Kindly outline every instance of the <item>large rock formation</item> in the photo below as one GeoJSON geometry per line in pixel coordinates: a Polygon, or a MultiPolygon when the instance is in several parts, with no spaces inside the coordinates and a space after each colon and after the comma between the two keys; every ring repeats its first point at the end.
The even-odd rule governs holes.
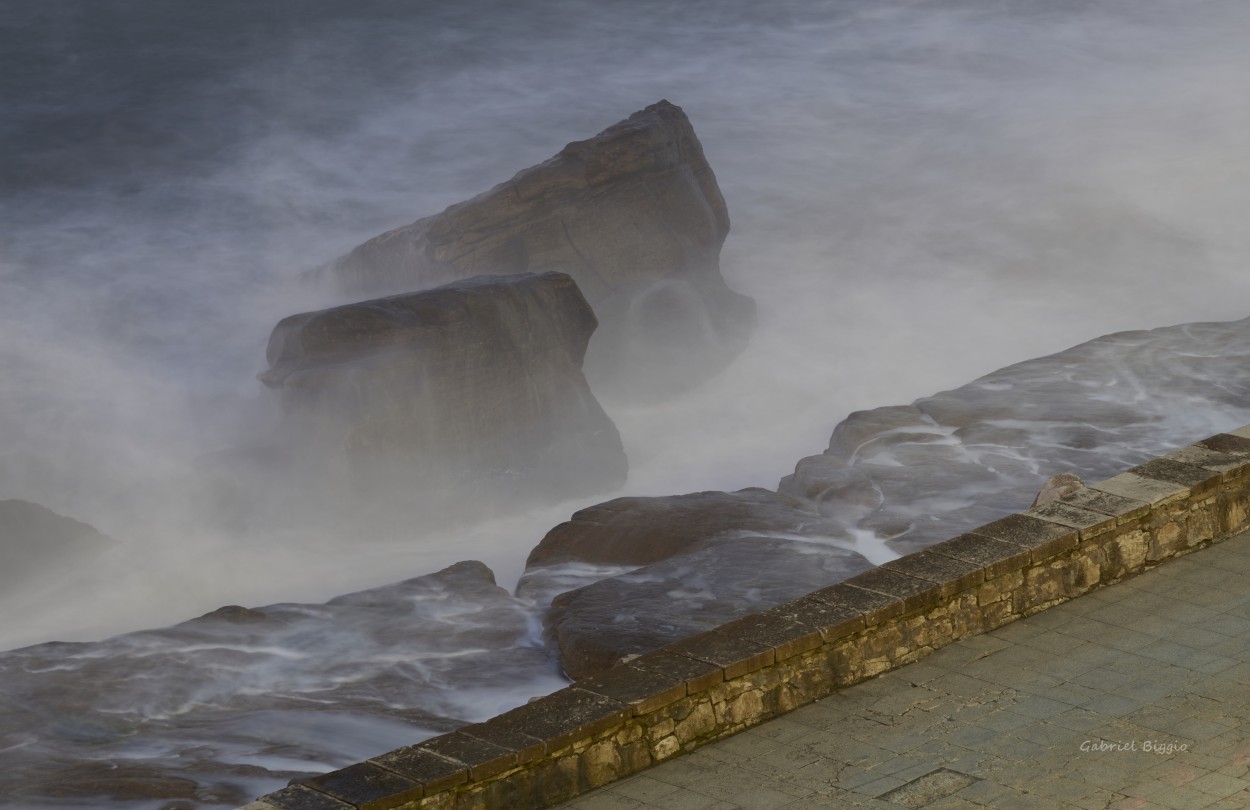
{"type": "Polygon", "coordinates": [[[560,270],[572,276],[594,307],[602,326],[592,345],[588,371],[595,385],[638,396],[670,391],[706,378],[728,362],[745,344],[754,322],[754,301],[728,289],[719,270],[719,252],[730,227],[726,205],[689,120],[680,108],[662,100],[587,140],[571,143],[552,159],[525,170],[486,193],[364,243],[328,268],[347,292],[373,294],[424,289],[471,275],[560,270]]]}
{"type": "Polygon", "coordinates": [[[548,635],[558,644],[563,668],[571,677],[580,678],[606,668],[624,656],[641,653],[839,581],[872,565],[854,550],[855,541],[839,527],[796,500],[760,489],[733,492],[705,492],[657,498],[623,497],[579,511],[571,520],[552,529],[531,553],[517,595],[540,605],[554,599],[544,619],[548,635]]]}
{"type": "Polygon", "coordinates": [[[278,392],[295,439],[323,454],[322,464],[337,456],[349,458],[356,481],[373,491],[465,486],[486,479],[492,492],[539,493],[561,497],[618,487],[625,479],[626,461],[618,432],[590,391],[580,368],[597,319],[569,276],[558,273],[476,277],[423,292],[367,301],[288,317],[275,327],[266,353],[271,366],[260,378],[278,392]]]}
{"type": "Polygon", "coordinates": [[[1028,507],[1045,479],[1055,476],[1051,486],[1074,486],[1075,479],[1100,480],[1195,439],[1250,422],[1250,380],[1238,372],[1250,361],[1249,319],[1232,323],[1196,324],[1104,336],[1056,354],[1007,367],[966,385],[912,403],[853,413],[837,426],[824,453],[803,459],[774,493],[758,490],[646,499],[620,499],[586,509],[550,532],[533,552],[518,594],[539,603],[552,602],[545,622],[569,674],[579,676],[717,622],[762,609],[791,589],[796,594],[836,580],[895,554],[909,553],[1028,507]]]}

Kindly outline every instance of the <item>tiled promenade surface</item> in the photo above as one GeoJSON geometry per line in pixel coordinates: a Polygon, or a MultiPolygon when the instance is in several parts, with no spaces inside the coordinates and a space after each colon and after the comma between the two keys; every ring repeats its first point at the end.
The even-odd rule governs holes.
{"type": "Polygon", "coordinates": [[[561,805],[566,810],[621,810],[625,808],[799,810],[810,808],[992,808],[996,810],[1074,808],[1250,808],[1250,536],[1243,535],[999,629],[945,647],[925,659],[850,688],[767,723],[561,805]]]}

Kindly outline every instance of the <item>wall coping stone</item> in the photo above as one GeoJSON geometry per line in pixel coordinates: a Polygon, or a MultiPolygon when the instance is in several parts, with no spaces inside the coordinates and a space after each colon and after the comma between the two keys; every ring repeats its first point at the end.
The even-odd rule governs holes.
{"type": "Polygon", "coordinates": [[[1202,546],[1250,530],[1250,425],[1195,442],[1045,505],[1016,513],[791,601],[642,655],[493,718],[264,795],[241,810],[484,810],[545,807],[763,721],[925,655],[946,644],[985,631],[1136,574],[1202,546]]]}
{"type": "Polygon", "coordinates": [[[1099,483],[1094,488],[1104,492],[1131,498],[1155,506],[1187,497],[1188,491],[1185,486],[1129,471],[1099,483]]]}
{"type": "Polygon", "coordinates": [[[724,680],[731,680],[775,663],[775,657],[773,648],[748,639],[736,637],[714,630],[664,646],[662,649],[719,666],[722,670],[724,680]]]}
{"type": "Polygon", "coordinates": [[[1035,563],[1053,557],[1056,553],[1075,547],[1079,541],[1079,532],[1071,527],[1049,521],[1028,513],[1017,513],[972,530],[971,534],[988,537],[1017,545],[1028,549],[1030,562],[1035,563]]]}

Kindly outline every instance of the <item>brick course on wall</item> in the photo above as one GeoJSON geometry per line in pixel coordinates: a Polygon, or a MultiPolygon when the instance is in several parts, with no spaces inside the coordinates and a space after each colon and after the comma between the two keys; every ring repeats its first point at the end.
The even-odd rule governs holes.
{"type": "Polygon", "coordinates": [[[782,714],[858,682],[916,660],[953,641],[981,633],[1146,570],[1166,560],[1250,529],[1250,430],[1250,426],[1203,440],[1041,507],[1007,517],[790,602],[665,647],[491,719],[277,791],[246,806],[245,810],[516,810],[549,806],[782,714]]]}

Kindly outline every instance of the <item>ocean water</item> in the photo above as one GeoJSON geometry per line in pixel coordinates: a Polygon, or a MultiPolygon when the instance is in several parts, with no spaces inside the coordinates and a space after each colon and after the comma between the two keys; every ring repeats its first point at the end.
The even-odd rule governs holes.
{"type": "MultiPolygon", "coordinates": [[[[549,505],[480,520],[458,514],[419,536],[321,532],[299,520],[223,520],[195,489],[195,460],[227,448],[260,444],[277,428],[276,407],[256,380],[269,330],[284,315],[340,301],[302,273],[374,235],[473,195],[663,97],[687,110],[720,182],[734,223],[721,262],[729,284],[760,304],[755,340],[728,372],[675,400],[651,407],[608,403],[632,463],[624,495],[774,486],[850,412],[917,399],[1111,332],[1246,317],[1250,154],[1247,150],[1250,9],[1237,2],[794,2],[789,3],[425,2],[158,2],[154,0],[0,0],[0,500],[26,498],[93,525],[119,542],[94,559],[63,561],[0,595],[0,646],[89,641],[187,620],[223,605],[294,605],[350,635],[326,600],[478,559],[490,566],[503,592],[476,583],[504,611],[526,554],[547,529],[590,501],[549,505]]],[[[70,672],[89,659],[117,680],[157,649],[173,671],[193,660],[186,641],[121,640],[54,654],[13,653],[0,676],[0,751],[85,772],[87,761],[149,763],[166,775],[192,760],[190,782],[148,802],[224,803],[278,786],[288,774],[334,766],[468,717],[453,689],[396,726],[383,710],[342,714],[341,750],[308,749],[319,728],[308,713],[245,697],[283,691],[248,674],[330,672],[326,659],[284,669],[304,644],[291,621],[271,649],[234,651],[265,658],[264,668],[231,663],[208,699],[195,688],[174,708],[127,689],[56,704],[88,679],[28,678],[42,669],[70,672]],[[290,728],[292,743],[257,744],[277,728],[290,728]],[[230,723],[193,707],[228,703],[230,723]],[[69,725],[34,723],[58,711],[69,725]]],[[[1236,389],[1239,331],[1202,332],[1199,353],[1172,339],[1168,363],[1135,363],[1133,401],[1155,405],[1196,364],[1203,382],[1131,441],[1139,453],[1246,421],[1240,399],[1211,398],[1211,386],[1236,389]]],[[[469,703],[494,709],[542,692],[559,678],[524,608],[509,637],[492,643],[525,652],[469,703]]],[[[1042,443],[1063,432],[1062,398],[1057,407],[1042,443]]],[[[337,673],[297,698],[357,677],[337,673]]],[[[430,667],[401,677],[430,687],[430,667]]],[[[103,794],[62,797],[92,807],[103,794]]]]}

